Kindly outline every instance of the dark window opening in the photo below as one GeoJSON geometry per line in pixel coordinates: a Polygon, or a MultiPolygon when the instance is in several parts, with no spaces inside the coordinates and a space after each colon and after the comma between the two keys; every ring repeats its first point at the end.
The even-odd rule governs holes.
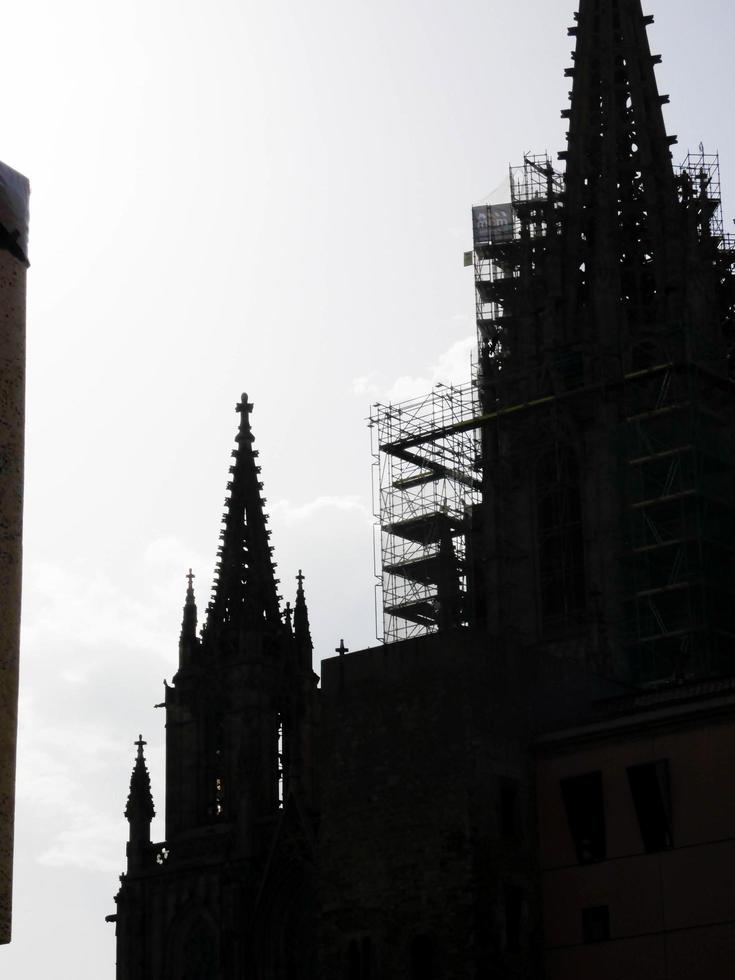
{"type": "Polygon", "coordinates": [[[347,980],[373,980],[374,972],[373,940],[368,936],[359,939],[355,938],[350,940],[347,951],[347,980]]]}
{"type": "Polygon", "coordinates": [[[519,793],[519,784],[517,780],[506,777],[500,777],[499,784],[499,803],[501,835],[507,839],[519,840],[522,836],[522,830],[519,793]]]}
{"type": "Polygon", "coordinates": [[[583,939],[585,943],[594,943],[603,942],[610,939],[610,929],[609,906],[587,907],[582,910],[582,921],[583,939]]]}
{"type": "Polygon", "coordinates": [[[582,525],[582,508],[578,460],[569,448],[557,447],[540,459],[537,468],[537,512],[539,541],[538,545],[541,612],[546,627],[567,622],[585,608],[584,543],[582,525]]]}
{"type": "Polygon", "coordinates": [[[514,885],[506,885],[504,891],[505,921],[505,947],[508,952],[518,952],[521,947],[521,943],[524,897],[523,889],[514,885]]]}
{"type": "Polygon", "coordinates": [[[411,980],[433,980],[435,955],[433,938],[428,935],[419,935],[412,940],[410,950],[411,980]]]}
{"type": "Polygon", "coordinates": [[[645,851],[652,852],[670,849],[673,845],[672,819],[668,760],[660,760],[655,762],[629,767],[627,773],[642,840],[645,851]]]}
{"type": "Polygon", "coordinates": [[[360,947],[358,941],[354,939],[350,941],[348,949],[347,980],[361,980],[361,962],[360,947]]]}
{"type": "Polygon", "coordinates": [[[373,947],[371,937],[363,937],[361,944],[362,964],[361,980],[371,980],[373,973],[373,947]]]}
{"type": "Polygon", "coordinates": [[[570,831],[580,863],[589,863],[606,859],[606,827],[602,775],[600,770],[561,781],[561,789],[570,831]]]}

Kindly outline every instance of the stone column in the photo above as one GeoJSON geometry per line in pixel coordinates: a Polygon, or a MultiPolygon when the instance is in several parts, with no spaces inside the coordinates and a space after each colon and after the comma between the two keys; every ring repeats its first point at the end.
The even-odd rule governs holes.
{"type": "Polygon", "coordinates": [[[27,260],[28,180],[0,163],[0,943],[8,943],[11,937],[12,884],[19,643],[21,601],[25,379],[25,305],[27,260]]]}

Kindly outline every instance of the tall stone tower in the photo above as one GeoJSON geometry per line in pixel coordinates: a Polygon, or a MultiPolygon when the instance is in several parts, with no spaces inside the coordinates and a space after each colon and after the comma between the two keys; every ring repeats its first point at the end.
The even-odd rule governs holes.
{"type": "Polygon", "coordinates": [[[25,318],[29,187],[27,179],[0,163],[0,943],[8,943],[11,937],[12,871],[18,683],[18,667],[21,595],[25,386],[25,318]]]}
{"type": "Polygon", "coordinates": [[[576,38],[570,97],[565,175],[557,172],[547,158],[529,157],[511,173],[513,205],[504,223],[493,222],[493,208],[474,209],[484,484],[482,504],[475,509],[473,618],[502,644],[519,644],[574,659],[627,681],[653,681],[733,670],[735,468],[731,435],[735,412],[730,356],[733,339],[733,242],[723,234],[717,158],[701,152],[676,168],[671,159],[676,138],[667,136],[654,69],[660,58],[651,54],[640,0],[583,0],[570,34],[576,38]]]}
{"type": "Polygon", "coordinates": [[[313,748],[316,678],[311,665],[312,646],[301,572],[294,605],[281,614],[258,465],[250,425],[251,405],[244,394],[238,408],[241,420],[233,457],[214,588],[201,633],[197,633],[197,610],[190,572],[179,645],[179,668],[170,687],[166,686],[166,841],[151,844],[150,826],[154,811],[141,737],[125,813],[129,823],[128,864],[117,899],[117,980],[196,980],[215,977],[227,980],[248,976],[282,980],[311,977],[315,937],[315,909],[312,897],[316,800],[313,748]]]}
{"type": "MultiPolygon", "coordinates": [[[[652,774],[663,750],[654,739],[637,741],[638,756],[605,768],[609,743],[574,743],[579,755],[550,785],[560,839],[578,839],[581,873],[566,890],[548,891],[539,831],[550,812],[540,810],[537,782],[539,744],[544,732],[569,729],[575,719],[625,713],[624,694],[652,685],[677,691],[687,679],[733,672],[735,460],[732,449],[735,403],[732,364],[735,243],[722,232],[718,161],[701,151],[675,167],[651,54],[640,0],[581,0],[573,35],[568,143],[559,168],[545,157],[529,157],[511,172],[511,201],[474,208],[474,249],[479,347],[477,382],[400,405],[379,406],[373,417],[378,445],[386,635],[405,639],[322,663],[320,865],[323,980],[515,977],[536,980],[544,975],[544,928],[554,917],[553,901],[594,914],[625,905],[613,885],[614,861],[602,866],[605,819],[634,821],[625,768],[643,762],[652,774]],[[610,807],[612,779],[622,784],[617,813],[610,807]],[[476,432],[481,466],[463,439],[476,432]]],[[[625,975],[609,948],[600,950],[595,970],[552,974],[584,978],[625,975]]],[[[666,789],[647,787],[661,813],[667,808],[666,789]]],[[[681,765],[675,774],[680,795],[693,792],[681,765]]],[[[641,971],[666,975],[659,952],[641,971]]],[[[648,928],[634,910],[627,925],[633,935],[648,928]]],[[[625,876],[627,852],[610,846],[625,876]]],[[[581,944],[583,932],[572,929],[564,942],[581,944]]],[[[723,904],[711,918],[729,919],[723,904]]]]}

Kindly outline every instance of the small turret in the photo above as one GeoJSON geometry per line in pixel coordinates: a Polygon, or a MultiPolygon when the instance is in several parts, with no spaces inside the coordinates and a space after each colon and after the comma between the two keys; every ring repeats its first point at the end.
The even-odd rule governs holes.
{"type": "Polygon", "coordinates": [[[300,569],[297,578],[298,584],[294,612],[294,639],[298,664],[306,670],[311,670],[313,645],[310,630],[308,611],[303,587],[304,575],[300,569]]]}
{"type": "Polygon", "coordinates": [[[155,813],[149,776],[142,748],[147,744],[140,735],[136,745],[138,751],[130,782],[130,789],[125,809],[125,816],[130,825],[129,840],[127,847],[128,870],[134,870],[145,863],[145,857],[150,845],[150,826],[155,813]]]}
{"type": "Polygon", "coordinates": [[[193,655],[198,643],[197,636],[197,609],[193,586],[194,574],[190,568],[187,576],[188,584],[183,615],[179,646],[179,668],[186,666],[192,662],[193,655]]]}

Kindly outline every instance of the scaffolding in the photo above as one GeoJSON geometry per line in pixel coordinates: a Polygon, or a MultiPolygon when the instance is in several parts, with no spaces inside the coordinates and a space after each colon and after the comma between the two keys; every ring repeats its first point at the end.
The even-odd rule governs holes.
{"type": "Polygon", "coordinates": [[[524,234],[533,265],[535,244],[540,246],[561,213],[564,189],[564,176],[555,171],[547,154],[535,155],[527,154],[521,166],[510,167],[510,201],[502,204],[482,205],[473,208],[473,244],[478,344],[481,360],[492,360],[494,368],[500,368],[512,342],[512,318],[505,313],[504,307],[517,291],[524,251],[524,234]]]}
{"type": "MultiPolygon", "coordinates": [[[[735,456],[730,435],[733,415],[731,381],[694,362],[668,355],[663,345],[656,363],[625,375],[624,467],[629,509],[628,537],[624,579],[627,584],[625,638],[638,681],[687,676],[693,663],[715,671],[727,665],[735,638],[731,615],[735,604],[735,485],[735,456]]],[[[686,337],[672,336],[672,352],[689,346],[686,337]]]]}
{"type": "Polygon", "coordinates": [[[374,465],[374,506],[380,540],[379,592],[381,596],[378,638],[390,642],[467,624],[467,571],[466,564],[467,542],[473,505],[480,500],[481,480],[477,424],[478,409],[476,384],[472,382],[462,386],[437,385],[427,396],[398,404],[375,404],[370,419],[374,465]]]}
{"type": "Polygon", "coordinates": [[[697,153],[689,151],[683,162],[677,169],[679,180],[679,196],[683,203],[696,202],[700,208],[700,223],[720,246],[725,241],[721,193],[720,165],[719,154],[707,154],[701,144],[697,153]]]}
{"type": "MultiPolygon", "coordinates": [[[[716,672],[728,667],[735,635],[731,612],[735,604],[735,455],[732,444],[733,405],[732,384],[725,369],[721,340],[703,323],[658,329],[634,351],[634,360],[624,378],[623,465],[628,506],[628,537],[624,563],[625,599],[624,636],[637,681],[686,677],[694,666],[716,672]]],[[[700,241],[709,241],[723,281],[731,277],[735,260],[735,242],[724,231],[718,154],[706,154],[702,145],[697,153],[689,153],[677,171],[679,201],[693,218],[700,241]]]]}

